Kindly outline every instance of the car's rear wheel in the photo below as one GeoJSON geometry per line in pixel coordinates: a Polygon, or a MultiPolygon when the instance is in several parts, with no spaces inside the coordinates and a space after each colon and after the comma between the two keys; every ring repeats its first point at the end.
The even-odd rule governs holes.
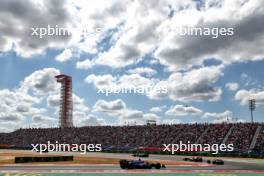
{"type": "Polygon", "coordinates": [[[160,169],[161,168],[161,164],[159,163],[158,162],[155,166],[156,169],[160,169]]]}

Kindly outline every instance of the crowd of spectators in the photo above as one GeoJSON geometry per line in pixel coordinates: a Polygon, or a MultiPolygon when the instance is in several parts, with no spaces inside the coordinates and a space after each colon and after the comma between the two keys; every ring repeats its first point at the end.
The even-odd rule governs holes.
{"type": "Polygon", "coordinates": [[[263,125],[258,136],[255,148],[253,149],[256,149],[258,151],[263,151],[264,153],[264,127],[263,125]]]}
{"type": "Polygon", "coordinates": [[[236,151],[246,151],[250,149],[250,145],[253,139],[253,137],[259,124],[255,123],[238,123],[240,124],[236,124],[231,132],[231,133],[228,137],[226,144],[233,143],[234,147],[236,151]]]}
{"type": "Polygon", "coordinates": [[[11,133],[5,134],[0,134],[0,143],[19,146],[29,146],[32,144],[45,144],[49,141],[55,143],[57,140],[59,143],[76,144],[102,144],[103,147],[109,147],[113,146],[120,147],[160,147],[164,144],[176,144],[180,141],[186,143],[189,141],[194,144],[197,142],[201,143],[216,144],[221,144],[233,125],[233,127],[227,139],[226,144],[233,143],[235,150],[244,151],[248,150],[256,130],[259,125],[262,125],[262,130],[256,145],[262,150],[264,150],[264,125],[255,123],[242,123],[230,124],[224,123],[222,124],[188,124],[156,125],[132,126],[91,126],[75,128],[63,128],[20,129],[11,133]]]}
{"type": "Polygon", "coordinates": [[[224,138],[232,126],[233,125],[228,123],[224,123],[222,124],[211,124],[208,129],[206,133],[203,135],[199,141],[200,143],[207,144],[211,144],[209,145],[216,144],[221,144],[223,142],[224,138]]]}

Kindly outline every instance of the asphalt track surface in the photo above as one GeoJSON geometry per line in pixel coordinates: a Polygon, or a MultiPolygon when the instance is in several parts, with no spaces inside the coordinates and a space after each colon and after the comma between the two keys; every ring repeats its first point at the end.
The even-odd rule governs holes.
{"type": "MultiPolygon", "coordinates": [[[[60,164],[20,164],[4,165],[0,166],[0,173],[17,173],[21,172],[28,173],[197,173],[201,172],[208,173],[261,173],[261,175],[264,175],[264,160],[250,159],[224,158],[225,164],[223,165],[215,165],[207,164],[206,161],[208,159],[214,159],[204,157],[204,162],[199,164],[198,166],[193,166],[191,162],[187,162],[183,165],[170,165],[166,166],[166,169],[156,170],[157,169],[145,170],[122,170],[119,165],[109,164],[66,164],[68,165],[60,164]]],[[[162,155],[150,155],[149,158],[142,158],[142,160],[159,160],[161,163],[166,160],[173,161],[181,161],[186,156],[162,155]]],[[[91,156],[115,158],[138,159],[131,156],[131,154],[121,154],[99,153],[88,153],[87,157],[91,156]]],[[[72,155],[78,156],[81,154],[75,153],[66,153],[72,155]]]]}

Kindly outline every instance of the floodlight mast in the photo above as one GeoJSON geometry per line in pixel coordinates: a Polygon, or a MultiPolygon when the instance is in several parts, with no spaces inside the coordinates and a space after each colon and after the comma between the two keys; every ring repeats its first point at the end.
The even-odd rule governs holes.
{"type": "Polygon", "coordinates": [[[57,82],[61,83],[60,98],[60,127],[63,128],[68,128],[73,127],[72,114],[73,109],[72,100],[72,78],[69,76],[63,74],[55,76],[56,80],[57,78],[57,82]]]}
{"type": "Polygon", "coordinates": [[[256,100],[254,99],[250,99],[249,102],[249,107],[251,114],[251,123],[254,123],[253,111],[256,109],[256,100]]]}

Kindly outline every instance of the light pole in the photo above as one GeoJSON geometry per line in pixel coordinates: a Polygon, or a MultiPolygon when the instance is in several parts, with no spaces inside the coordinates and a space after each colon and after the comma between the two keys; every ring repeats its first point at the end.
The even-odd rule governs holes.
{"type": "Polygon", "coordinates": [[[250,99],[249,102],[249,107],[251,114],[251,123],[255,122],[254,121],[253,116],[253,112],[256,108],[256,100],[254,99],[250,99]]]}

